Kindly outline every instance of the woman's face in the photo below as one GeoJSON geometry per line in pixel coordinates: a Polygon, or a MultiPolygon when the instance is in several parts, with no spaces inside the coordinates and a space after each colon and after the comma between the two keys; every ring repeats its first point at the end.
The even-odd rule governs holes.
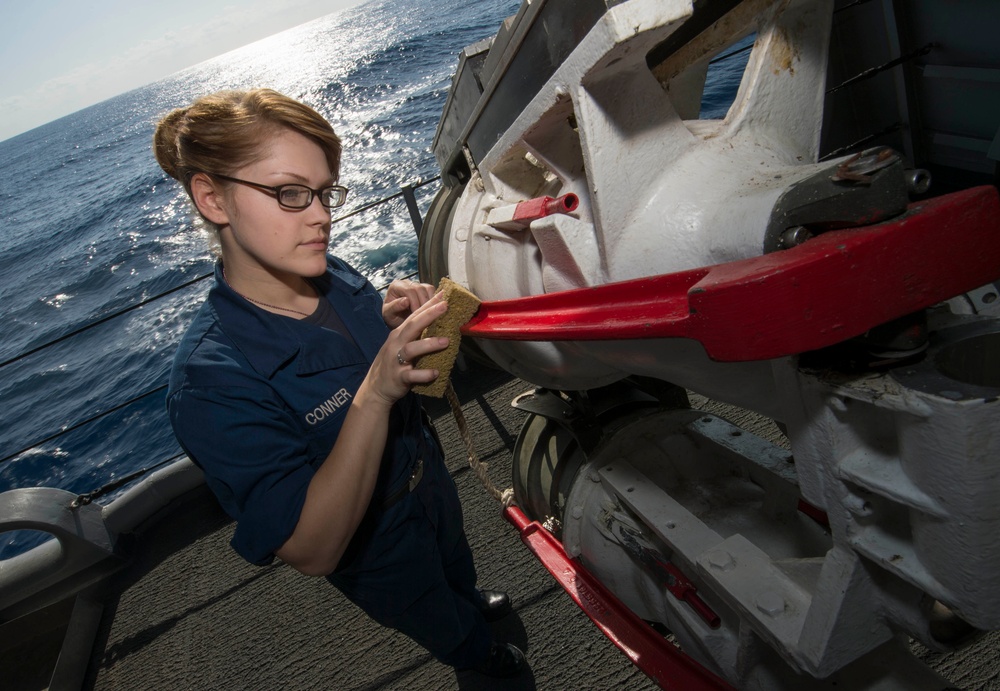
{"type": "MultiPolygon", "coordinates": [[[[255,274],[262,270],[281,280],[297,277],[311,277],[320,275],[326,270],[326,255],[330,229],[330,211],[322,206],[317,194],[306,209],[290,210],[281,207],[271,193],[232,182],[224,198],[229,223],[221,229],[221,235],[224,263],[231,273],[255,274]]],[[[265,157],[234,172],[232,177],[269,186],[296,183],[318,190],[335,182],[323,151],[314,141],[290,129],[280,129],[265,146],[265,157]]]]}

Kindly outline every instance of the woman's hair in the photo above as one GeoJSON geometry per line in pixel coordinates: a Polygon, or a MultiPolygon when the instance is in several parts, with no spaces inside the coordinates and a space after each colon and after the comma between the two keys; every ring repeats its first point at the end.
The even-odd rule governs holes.
{"type": "Polygon", "coordinates": [[[167,174],[181,182],[190,196],[190,179],[199,172],[227,175],[266,156],[266,145],[269,137],[284,128],[300,133],[317,143],[324,153],[335,180],[339,175],[341,143],[330,124],[312,108],[270,89],[256,89],[249,91],[224,91],[200,97],[189,106],[171,111],[159,121],[154,135],[153,150],[158,163],[167,174]]]}

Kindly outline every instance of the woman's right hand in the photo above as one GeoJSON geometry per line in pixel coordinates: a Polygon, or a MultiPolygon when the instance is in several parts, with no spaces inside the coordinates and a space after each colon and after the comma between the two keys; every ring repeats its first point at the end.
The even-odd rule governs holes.
{"type": "Polygon", "coordinates": [[[413,311],[397,328],[393,329],[375,359],[363,385],[368,385],[373,393],[390,406],[409,392],[413,385],[433,382],[439,374],[438,370],[414,368],[412,363],[424,355],[445,349],[450,343],[448,337],[420,338],[425,328],[446,312],[448,307],[440,292],[413,311]]]}
{"type": "Polygon", "coordinates": [[[336,567],[369,506],[389,433],[389,410],[394,403],[408,393],[414,384],[432,382],[438,375],[437,370],[415,369],[410,362],[421,356],[444,349],[448,344],[449,338],[420,338],[423,330],[448,310],[440,292],[416,309],[389,334],[357,392],[331,451],[310,481],[300,516],[292,534],[275,553],[302,573],[319,576],[331,573],[336,567]]]}

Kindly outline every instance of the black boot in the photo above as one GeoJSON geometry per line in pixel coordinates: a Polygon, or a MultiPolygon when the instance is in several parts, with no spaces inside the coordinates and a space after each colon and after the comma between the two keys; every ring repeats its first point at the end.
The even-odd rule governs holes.
{"type": "Polygon", "coordinates": [[[511,677],[519,674],[525,665],[525,658],[522,652],[513,644],[493,642],[487,659],[479,665],[473,668],[476,672],[493,677],[511,677]]]}
{"type": "Polygon", "coordinates": [[[479,590],[480,597],[479,610],[487,622],[495,622],[507,616],[512,610],[511,602],[509,597],[505,592],[489,590],[479,590]]]}

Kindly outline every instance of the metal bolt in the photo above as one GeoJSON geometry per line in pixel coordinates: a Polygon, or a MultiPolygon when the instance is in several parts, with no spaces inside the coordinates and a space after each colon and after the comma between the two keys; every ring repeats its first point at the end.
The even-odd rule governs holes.
{"type": "Polygon", "coordinates": [[[735,566],[735,562],[732,556],[727,552],[723,550],[714,550],[707,555],[708,564],[714,569],[726,572],[732,570],[735,566]]]}
{"type": "Polygon", "coordinates": [[[782,248],[787,249],[800,245],[813,237],[813,233],[803,226],[796,226],[786,229],[782,234],[780,240],[780,244],[782,248]]]}
{"type": "Polygon", "coordinates": [[[783,613],[785,608],[785,601],[783,597],[772,591],[766,591],[759,594],[755,600],[755,605],[760,612],[768,616],[773,617],[783,613]]]}
{"type": "Polygon", "coordinates": [[[583,507],[578,505],[572,508],[572,515],[574,519],[580,519],[583,515],[583,507]]]}
{"type": "Polygon", "coordinates": [[[906,171],[906,182],[909,194],[914,195],[925,194],[928,190],[931,183],[931,176],[930,172],[924,169],[915,169],[906,171]]]}

